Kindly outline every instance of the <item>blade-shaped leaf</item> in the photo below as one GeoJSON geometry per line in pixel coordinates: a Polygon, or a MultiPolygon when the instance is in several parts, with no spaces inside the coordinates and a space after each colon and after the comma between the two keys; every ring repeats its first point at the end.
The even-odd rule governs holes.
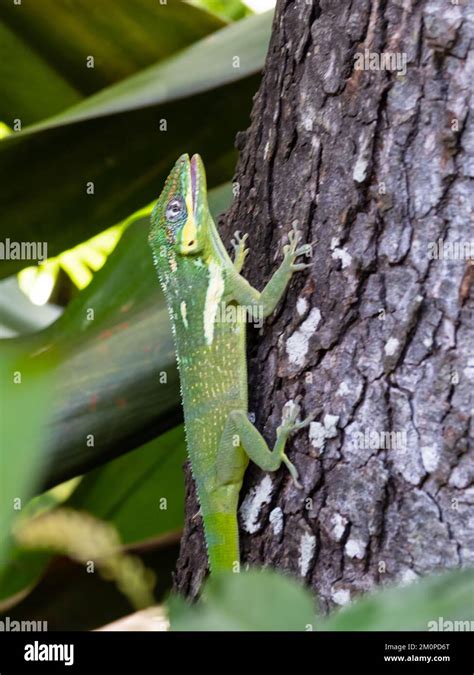
{"type": "Polygon", "coordinates": [[[20,120],[22,127],[55,114],[81,100],[82,95],[27,43],[10,29],[6,24],[0,21],[0,86],[2,93],[0,100],[0,120],[8,123],[12,127],[16,124],[15,120],[20,120]],[[34,95],[31,94],[34,87],[34,95]]]}
{"type": "MultiPolygon", "coordinates": [[[[149,222],[148,217],[142,217],[128,227],[116,249],[88,287],[78,295],[55,324],[35,335],[0,342],[0,356],[6,348],[56,351],[59,359],[56,378],[58,385],[56,398],[48,413],[51,435],[45,484],[52,485],[84,472],[116,456],[139,446],[180,421],[179,386],[174,349],[167,311],[152,262],[151,252],[147,241],[149,222]]],[[[228,184],[209,193],[210,209],[215,216],[229,205],[232,187],[228,184]]]]}
{"type": "Polygon", "coordinates": [[[337,610],[327,619],[317,616],[310,593],[291,579],[265,570],[239,574],[227,573],[211,579],[206,583],[201,600],[194,606],[177,597],[172,597],[170,604],[171,629],[179,631],[227,630],[242,631],[254,630],[339,631],[414,631],[443,630],[439,623],[458,621],[461,625],[460,630],[466,630],[465,624],[474,620],[474,569],[451,571],[426,577],[408,586],[379,589],[353,601],[348,607],[337,610]]]}
{"type": "MultiPolygon", "coordinates": [[[[247,125],[252,96],[257,87],[258,76],[250,74],[259,71],[263,64],[270,31],[270,16],[263,15],[243,20],[203,40],[153,69],[124,81],[84,103],[87,109],[71,109],[68,116],[62,116],[59,127],[27,130],[12,135],[0,142],[0,171],[6,175],[21,175],[23,179],[5,181],[0,196],[0,240],[48,242],[48,255],[54,255],[112,225],[155,197],[177,156],[183,152],[201,152],[207,167],[209,185],[213,186],[231,177],[235,160],[233,141],[236,131],[247,125]],[[81,122],[70,122],[81,117],[81,122]]],[[[0,272],[4,277],[21,268],[26,262],[6,259],[0,272]]],[[[44,124],[49,127],[59,124],[57,117],[44,124]]]]}
{"type": "Polygon", "coordinates": [[[50,412],[54,390],[55,362],[54,356],[50,353],[37,355],[28,351],[21,353],[16,342],[11,340],[9,346],[4,348],[0,365],[0,553],[0,566],[3,561],[10,545],[10,534],[13,523],[19,515],[34,489],[45,462],[47,446],[50,434],[46,421],[50,412]]]}
{"type": "Polygon", "coordinates": [[[294,579],[266,570],[254,570],[247,572],[222,574],[211,577],[206,583],[201,600],[197,605],[191,606],[179,597],[172,597],[169,606],[170,612],[171,630],[179,631],[304,631],[314,623],[314,604],[311,596],[303,586],[294,579]]]}
{"type": "Polygon", "coordinates": [[[268,43],[271,13],[257,15],[228,26],[205,38],[163,61],[146,68],[116,84],[102,90],[57,116],[31,127],[24,132],[23,137],[44,130],[114,114],[122,113],[171,102],[240,80],[259,71],[263,64],[268,43]]]}
{"type": "Polygon", "coordinates": [[[430,622],[437,622],[440,617],[445,620],[474,620],[474,569],[462,571],[454,571],[427,577],[402,588],[394,587],[376,591],[363,597],[347,607],[336,612],[320,626],[324,630],[349,631],[353,630],[376,631],[421,631],[430,629],[430,622]]]}
{"type": "Polygon", "coordinates": [[[149,218],[141,218],[129,227],[103,269],[96,274],[92,282],[71,304],[61,318],[41,335],[41,341],[53,344],[60,350],[62,357],[58,370],[59,391],[57,405],[50,416],[53,433],[49,480],[56,483],[105,461],[119,452],[128,451],[180,421],[178,406],[179,386],[175,363],[174,346],[169,326],[168,315],[154,270],[147,240],[149,218]]]}
{"type": "Polygon", "coordinates": [[[45,305],[41,306],[33,305],[20,290],[16,276],[0,281],[0,338],[9,337],[19,333],[21,334],[35,332],[48,325],[61,314],[60,308],[54,305],[45,305]]]}
{"type": "MultiPolygon", "coordinates": [[[[15,541],[13,546],[9,549],[5,564],[0,567],[0,613],[20,602],[36,584],[42,576],[52,556],[49,552],[39,551],[31,551],[20,548],[15,541]]],[[[76,479],[34,497],[21,509],[22,518],[27,518],[52,509],[65,501],[70,495],[75,486],[80,479],[76,479]]]]}
{"type": "Polygon", "coordinates": [[[12,607],[23,599],[41,578],[51,558],[51,554],[46,552],[26,551],[20,549],[14,546],[9,552],[5,563],[0,569],[0,612],[12,607]]]}
{"type": "MultiPolygon", "coordinates": [[[[78,486],[63,505],[83,512],[87,512],[99,519],[113,524],[125,545],[142,543],[146,540],[173,540],[182,528],[184,519],[184,481],[182,465],[185,460],[185,448],[183,428],[179,427],[124,456],[116,459],[91,472],[81,479],[78,486]]],[[[14,546],[8,556],[6,563],[0,571],[0,611],[18,602],[40,579],[52,557],[50,553],[26,551],[14,546]]],[[[33,499],[32,504],[41,500],[44,512],[50,492],[33,499]]],[[[50,497],[49,508],[53,508],[59,503],[50,497]]]]}
{"type": "Polygon", "coordinates": [[[249,7],[241,0],[188,0],[193,4],[206,9],[219,15],[229,19],[236,20],[240,19],[252,13],[249,7]]]}
{"type": "Polygon", "coordinates": [[[0,57],[0,88],[3,94],[0,100],[0,118],[8,122],[14,118],[21,118],[23,126],[60,111],[79,100],[148,66],[163,59],[225,25],[224,21],[214,15],[179,0],[170,0],[165,4],[152,0],[101,0],[100,4],[93,0],[44,0],[40,2],[2,3],[0,7],[0,57]]]}
{"type": "Polygon", "coordinates": [[[116,528],[124,544],[133,544],[175,533],[181,529],[184,521],[184,480],[182,467],[186,457],[183,427],[178,427],[134,451],[116,459],[86,475],[69,499],[66,505],[79,510],[84,510],[101,519],[112,523],[116,528]]]}

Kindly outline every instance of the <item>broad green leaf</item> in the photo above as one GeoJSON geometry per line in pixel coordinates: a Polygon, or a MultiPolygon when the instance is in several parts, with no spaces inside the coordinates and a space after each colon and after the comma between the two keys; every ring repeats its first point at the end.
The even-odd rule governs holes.
{"type": "Polygon", "coordinates": [[[8,337],[12,337],[17,333],[22,334],[35,332],[43,328],[52,323],[61,313],[61,309],[54,305],[44,305],[40,307],[32,304],[19,288],[17,278],[11,277],[0,282],[0,338],[8,337]]]}
{"type": "Polygon", "coordinates": [[[93,559],[96,570],[105,580],[114,582],[119,590],[126,596],[131,605],[138,609],[154,605],[153,590],[155,583],[154,574],[145,569],[139,558],[125,551],[115,528],[111,523],[101,521],[90,514],[65,507],[59,507],[33,518],[22,520],[15,532],[15,538],[21,548],[27,550],[52,552],[66,556],[80,564],[86,565],[93,559]]]}
{"type": "MultiPolygon", "coordinates": [[[[62,485],[33,499],[23,511],[23,518],[43,512],[61,504],[79,511],[85,511],[99,519],[113,524],[124,545],[143,543],[147,540],[166,540],[180,531],[184,521],[184,485],[183,464],[186,458],[183,428],[179,427],[124,456],[116,459],[84,476],[66,501],[59,499],[57,492],[66,488],[70,491],[69,484],[62,485]]],[[[7,563],[0,571],[0,611],[16,603],[35,586],[43,574],[52,557],[50,553],[26,551],[16,546],[9,552],[7,563]]]]}
{"type": "Polygon", "coordinates": [[[20,117],[23,126],[56,113],[81,99],[146,67],[171,55],[225,25],[222,19],[178,0],[170,0],[165,4],[151,0],[73,0],[43,0],[19,5],[5,1],[0,7],[0,88],[3,93],[0,102],[0,119],[7,121],[20,117]]]}
{"type": "Polygon", "coordinates": [[[454,571],[429,576],[404,587],[394,587],[373,592],[356,601],[347,607],[336,612],[320,626],[322,630],[349,631],[427,631],[430,627],[430,622],[437,621],[440,616],[445,620],[474,620],[474,569],[462,571],[454,571]]]}
{"type": "Polygon", "coordinates": [[[18,274],[18,285],[30,301],[36,305],[43,306],[51,297],[56,289],[61,287],[61,279],[60,270],[64,271],[76,287],[82,290],[89,284],[93,277],[93,271],[97,272],[101,268],[119,240],[126,224],[121,224],[112,227],[102,232],[86,242],[66,251],[55,257],[49,258],[43,263],[24,268],[18,274]]]}
{"type": "Polygon", "coordinates": [[[345,608],[336,610],[327,620],[317,616],[309,591],[304,589],[291,579],[273,572],[254,570],[248,573],[235,574],[229,573],[210,579],[205,585],[201,600],[193,606],[176,596],[171,597],[169,604],[171,629],[176,631],[223,630],[245,631],[249,630],[388,631],[417,631],[438,630],[440,619],[445,622],[453,621],[464,622],[474,620],[474,569],[467,569],[434,574],[404,587],[394,587],[377,590],[364,596],[345,608]]]}
{"type": "Polygon", "coordinates": [[[46,454],[50,433],[46,421],[51,410],[54,387],[54,372],[55,360],[52,354],[35,354],[28,351],[21,354],[19,349],[11,344],[9,348],[4,350],[0,364],[0,566],[4,560],[10,545],[11,529],[31,495],[47,460],[46,454]]]}
{"type": "Polygon", "coordinates": [[[266,54],[272,13],[265,13],[228,26],[206,37],[174,55],[98,92],[60,114],[30,127],[24,131],[22,137],[44,130],[101,117],[169,103],[237,81],[260,71],[266,54]]]}
{"type": "Polygon", "coordinates": [[[252,570],[248,572],[220,574],[210,578],[206,584],[200,601],[195,605],[190,605],[178,597],[172,597],[169,604],[171,629],[175,631],[304,631],[314,624],[314,603],[310,594],[295,580],[268,570],[252,570]]]}
{"type": "MultiPolygon", "coordinates": [[[[25,338],[0,341],[0,359],[4,351],[33,349],[37,351],[52,350],[58,354],[56,397],[48,412],[48,422],[51,432],[45,481],[49,485],[56,484],[105,462],[109,459],[137,447],[180,422],[179,384],[168,314],[156,275],[148,242],[149,218],[143,217],[129,225],[116,249],[88,287],[69,305],[59,320],[42,332],[25,338]]],[[[228,184],[210,192],[209,199],[211,211],[215,216],[229,205],[232,187],[228,184]]]]}
{"type": "MultiPolygon", "coordinates": [[[[48,255],[55,255],[120,221],[133,211],[156,198],[173,163],[182,152],[200,152],[208,169],[208,182],[211,187],[231,178],[235,161],[233,146],[235,132],[247,126],[252,97],[258,85],[258,73],[263,65],[270,32],[271,15],[262,15],[243,20],[210,36],[161,63],[106,89],[65,113],[20,133],[13,134],[0,143],[0,171],[7,176],[21,176],[21,179],[4,181],[0,197],[0,240],[48,242],[48,255]]],[[[21,268],[25,263],[20,260],[4,260],[0,273],[5,276],[21,268]]]]}
{"type": "Polygon", "coordinates": [[[100,519],[111,523],[115,526],[124,544],[133,544],[175,533],[182,528],[184,519],[184,487],[183,466],[186,456],[183,427],[179,427],[170,431],[138,449],[114,460],[86,475],[71,496],[66,505],[78,510],[85,510],[100,519]]]}
{"type": "Polygon", "coordinates": [[[24,598],[39,581],[52,557],[50,553],[45,552],[23,551],[14,545],[8,554],[6,563],[0,569],[0,612],[4,611],[10,607],[14,606],[24,598]]]}
{"type": "Polygon", "coordinates": [[[240,0],[188,0],[193,4],[213,12],[218,15],[233,20],[238,20],[252,13],[247,5],[240,0]]]}
{"type": "MultiPolygon", "coordinates": [[[[27,595],[40,579],[53,556],[48,552],[22,550],[15,541],[8,552],[5,563],[0,569],[0,613],[19,602],[27,595]]],[[[22,508],[21,513],[22,518],[27,518],[48,511],[61,504],[71,493],[79,479],[75,479],[34,497],[22,508]]]]}
{"type": "Polygon", "coordinates": [[[59,388],[56,403],[49,417],[52,433],[48,482],[57,483],[90,469],[116,455],[137,447],[163,430],[180,422],[179,399],[179,384],[175,364],[174,346],[169,325],[168,314],[156,276],[147,240],[149,225],[148,218],[141,218],[129,226],[105,265],[94,277],[90,285],[73,300],[59,320],[36,338],[40,345],[51,345],[62,354],[57,376],[59,388]]]}
{"type": "MultiPolygon", "coordinates": [[[[0,119],[8,122],[11,127],[16,119],[24,126],[57,113],[81,100],[81,94],[70,84],[28,44],[17,35],[4,23],[0,19],[0,85],[2,93],[0,100],[0,119]]],[[[13,2],[9,7],[14,8],[13,2]]]]}

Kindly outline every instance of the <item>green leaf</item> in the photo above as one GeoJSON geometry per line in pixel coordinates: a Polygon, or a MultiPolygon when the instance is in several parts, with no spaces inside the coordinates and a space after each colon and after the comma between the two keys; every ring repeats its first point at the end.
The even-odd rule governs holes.
{"type": "Polygon", "coordinates": [[[309,593],[295,580],[270,571],[252,570],[248,572],[220,574],[210,578],[206,583],[201,600],[195,605],[190,605],[178,597],[172,597],[169,603],[171,629],[175,631],[307,631],[307,625],[314,625],[314,603],[309,593]]]}
{"type": "Polygon", "coordinates": [[[198,6],[206,9],[220,16],[233,20],[238,20],[252,13],[250,9],[240,0],[190,0],[191,3],[198,6]]]}
{"type": "Polygon", "coordinates": [[[310,593],[293,580],[273,572],[254,570],[248,573],[235,574],[227,573],[211,579],[206,583],[201,600],[196,605],[190,605],[179,597],[172,596],[169,603],[171,629],[176,631],[237,630],[242,631],[253,630],[388,631],[409,631],[438,630],[439,621],[474,621],[474,569],[451,571],[426,577],[405,587],[394,587],[378,590],[354,601],[351,605],[336,611],[327,620],[316,616],[310,593]]]}
{"type": "MultiPolygon", "coordinates": [[[[51,553],[23,550],[15,542],[8,552],[5,563],[0,569],[0,612],[20,602],[39,581],[52,557],[51,553]]],[[[27,518],[52,509],[63,502],[70,494],[78,479],[76,479],[34,497],[21,510],[22,518],[27,518]]]]}
{"type": "Polygon", "coordinates": [[[17,333],[21,334],[35,332],[48,325],[60,315],[60,308],[54,305],[45,305],[41,306],[33,305],[24,294],[20,291],[16,277],[11,277],[0,282],[0,337],[12,337],[17,333]]]}
{"type": "Polygon", "coordinates": [[[146,68],[114,85],[102,90],[64,112],[24,130],[21,138],[41,131],[106,116],[164,104],[205,92],[243,79],[260,71],[265,58],[271,24],[271,13],[265,13],[228,26],[205,38],[163,61],[146,68]]]}
{"type": "Polygon", "coordinates": [[[424,578],[405,587],[394,587],[377,591],[364,597],[345,608],[336,612],[320,626],[324,630],[347,631],[361,630],[366,631],[412,631],[429,630],[431,621],[437,621],[439,617],[449,620],[474,620],[474,569],[462,571],[453,571],[424,578]]]}
{"type": "Polygon", "coordinates": [[[0,410],[0,567],[3,562],[10,546],[9,535],[16,519],[21,515],[21,510],[30,497],[45,463],[49,437],[49,431],[44,423],[50,410],[54,387],[54,357],[50,354],[34,354],[29,351],[20,355],[12,339],[0,362],[0,396],[2,403],[0,410]]]}
{"type": "Polygon", "coordinates": [[[0,118],[10,122],[13,118],[21,118],[23,126],[58,112],[91,94],[171,55],[225,25],[222,19],[178,0],[170,0],[164,5],[154,0],[101,0],[100,5],[94,0],[43,0],[39,2],[25,2],[20,5],[9,2],[2,3],[0,10],[0,86],[2,93],[0,103],[0,118]],[[87,61],[91,56],[94,60],[91,68],[87,61]]]}
{"type": "MultiPolygon", "coordinates": [[[[42,351],[48,350],[57,354],[57,393],[46,418],[51,432],[45,483],[53,485],[89,470],[113,457],[137,447],[180,422],[181,418],[179,387],[174,348],[167,310],[156,275],[148,242],[149,218],[141,217],[130,225],[104,267],[97,273],[89,286],[76,297],[56,323],[36,335],[0,342],[0,356],[9,349],[42,351]]],[[[214,216],[227,207],[231,197],[231,184],[209,192],[210,209],[214,216]]]]}
{"type": "MultiPolygon", "coordinates": [[[[113,525],[125,545],[138,544],[150,540],[166,541],[180,532],[184,521],[184,483],[183,466],[186,456],[183,427],[179,427],[124,456],[114,460],[84,476],[66,501],[57,498],[55,494],[62,486],[34,498],[22,511],[24,517],[51,509],[60,504],[94,516],[113,525]]],[[[41,578],[52,557],[51,553],[25,551],[15,545],[11,550],[0,573],[0,611],[18,602],[32,589],[41,578]]]]}
{"type": "Polygon", "coordinates": [[[128,545],[169,535],[178,531],[182,528],[184,520],[184,480],[182,467],[186,457],[183,427],[178,427],[138,449],[91,472],[84,477],[65,505],[78,510],[84,510],[102,520],[112,523],[117,530],[123,543],[128,545]]]}
{"type": "Polygon", "coordinates": [[[0,570],[0,611],[4,611],[19,602],[31,591],[41,578],[51,558],[51,554],[46,552],[40,552],[26,551],[22,550],[17,547],[13,547],[9,553],[7,563],[0,570]]]}
{"type": "Polygon", "coordinates": [[[162,431],[179,423],[181,416],[179,409],[179,382],[175,364],[175,355],[168,314],[156,276],[147,240],[149,225],[148,218],[141,218],[128,227],[116,249],[88,287],[77,296],[57,322],[36,337],[40,345],[52,344],[62,356],[57,370],[59,387],[55,404],[49,417],[52,432],[48,484],[54,484],[90,469],[117,455],[139,446],[162,431]]]}
{"type": "MultiPolygon", "coordinates": [[[[0,100],[0,119],[13,126],[14,120],[21,120],[21,125],[25,126],[46,117],[53,115],[66,108],[80,101],[82,97],[80,93],[38,54],[30,45],[26,43],[6,25],[0,21],[0,85],[2,93],[0,100]]],[[[12,2],[9,7],[14,7],[12,2]]]]}
{"type": "MultiPolygon", "coordinates": [[[[247,125],[252,96],[257,87],[258,77],[254,75],[263,65],[270,29],[269,16],[263,15],[243,20],[207,38],[169,60],[102,92],[61,116],[6,138],[0,144],[0,169],[3,175],[22,176],[22,180],[5,180],[0,196],[0,241],[8,237],[13,241],[47,241],[49,255],[55,255],[118,222],[137,209],[156,198],[171,166],[182,152],[201,152],[208,170],[208,182],[211,187],[231,177],[235,161],[233,142],[237,130],[247,125]],[[234,54],[241,54],[241,68],[232,67],[234,54]],[[160,120],[166,120],[167,131],[160,131],[160,120]],[[94,184],[94,194],[88,194],[85,187],[94,184]],[[48,157],[54,157],[54,161],[44,161],[48,157]]],[[[6,276],[21,268],[25,263],[20,260],[4,260],[0,274],[6,276]]]]}

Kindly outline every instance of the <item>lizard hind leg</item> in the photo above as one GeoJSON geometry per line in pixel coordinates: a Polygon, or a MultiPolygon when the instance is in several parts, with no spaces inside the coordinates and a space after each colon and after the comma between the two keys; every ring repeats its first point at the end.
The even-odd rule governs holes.
{"type": "Polygon", "coordinates": [[[228,569],[238,572],[239,562],[239,544],[237,516],[238,497],[243,477],[249,458],[262,469],[266,471],[275,471],[284,463],[287,467],[296,486],[300,487],[297,470],[285,453],[285,444],[290,434],[309,425],[314,416],[313,414],[302,421],[298,421],[300,408],[297,402],[289,402],[284,407],[281,424],[277,430],[277,437],[274,447],[271,451],[264,438],[249,419],[244,409],[236,409],[229,412],[219,444],[216,461],[216,483],[212,493],[211,502],[202,509],[210,564],[212,572],[228,569]]]}
{"type": "Polygon", "coordinates": [[[297,470],[285,453],[285,445],[290,434],[309,425],[314,416],[310,416],[301,422],[297,422],[300,410],[297,402],[286,404],[283,413],[281,425],[277,428],[277,436],[274,448],[270,450],[264,438],[250,421],[244,410],[234,410],[229,413],[218,451],[217,460],[217,479],[219,484],[224,484],[234,479],[236,469],[242,460],[239,454],[243,452],[264,471],[276,471],[282,463],[286,465],[295,484],[300,487],[297,470]],[[231,443],[230,438],[237,435],[238,443],[231,443]]]}

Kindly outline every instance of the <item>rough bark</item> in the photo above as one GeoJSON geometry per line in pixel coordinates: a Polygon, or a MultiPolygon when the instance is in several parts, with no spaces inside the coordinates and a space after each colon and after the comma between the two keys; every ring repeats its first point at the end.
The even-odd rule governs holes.
{"type": "MultiPolygon", "coordinates": [[[[406,582],[434,570],[474,564],[474,455],[472,418],[474,367],[474,318],[473,263],[467,259],[432,259],[431,242],[467,242],[474,240],[472,211],[474,166],[473,118],[469,106],[473,78],[472,17],[466,2],[391,0],[320,1],[282,0],[277,5],[272,38],[262,84],[254,102],[250,129],[236,140],[241,154],[235,177],[240,190],[220,227],[227,244],[236,228],[249,233],[251,250],[243,274],[260,289],[279,262],[286,233],[296,219],[307,243],[316,240],[311,270],[296,274],[285,300],[262,332],[252,334],[249,361],[251,407],[259,429],[272,444],[284,402],[301,394],[305,412],[318,411],[310,431],[300,431],[289,445],[289,455],[299,469],[304,489],[295,489],[285,469],[267,475],[251,465],[246,476],[240,512],[242,563],[273,566],[303,578],[315,590],[323,609],[342,604],[378,583],[406,582]],[[369,51],[407,54],[407,75],[381,70],[355,70],[355,54],[369,51]],[[372,434],[367,443],[359,434],[372,434]]],[[[180,590],[194,597],[206,572],[205,552],[192,483],[188,480],[187,522],[175,582],[180,590]]]]}

